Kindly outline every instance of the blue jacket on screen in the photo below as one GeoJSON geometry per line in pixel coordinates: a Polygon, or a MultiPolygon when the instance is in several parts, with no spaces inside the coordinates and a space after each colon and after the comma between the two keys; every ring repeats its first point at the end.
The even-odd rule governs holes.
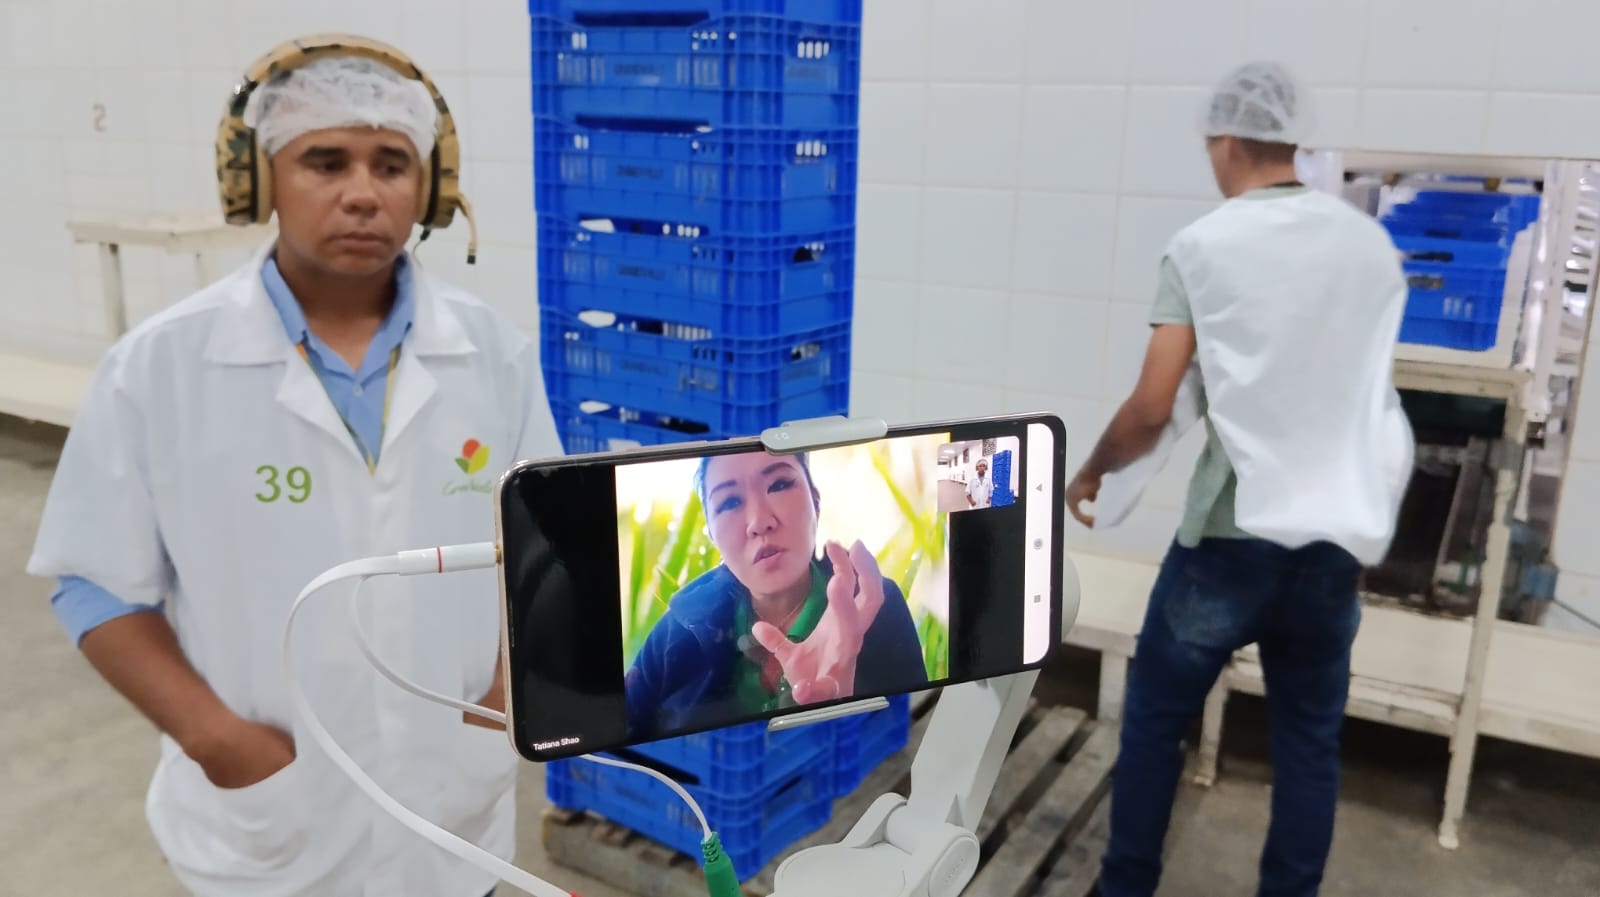
{"type": "MultiPolygon", "coordinates": [[[[736,607],[751,600],[748,591],[725,566],[719,566],[684,586],[674,595],[665,614],[652,629],[626,676],[626,699],[630,739],[646,740],[681,729],[719,727],[743,718],[734,689],[734,667],[739,654],[740,633],[735,631],[736,607]]],[[[915,690],[927,683],[927,673],[916,626],[902,591],[894,582],[884,578],[884,603],[865,635],[857,664],[855,694],[866,696],[915,690]]],[[[833,567],[825,555],[819,563],[825,576],[831,576],[833,567]]]]}

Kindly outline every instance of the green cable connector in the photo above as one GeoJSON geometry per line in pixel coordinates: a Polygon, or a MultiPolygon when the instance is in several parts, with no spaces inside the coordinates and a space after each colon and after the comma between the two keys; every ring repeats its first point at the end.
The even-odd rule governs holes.
{"type": "Polygon", "coordinates": [[[730,858],[724,853],[718,835],[713,832],[702,844],[705,878],[709,897],[742,897],[742,890],[730,858]]]}

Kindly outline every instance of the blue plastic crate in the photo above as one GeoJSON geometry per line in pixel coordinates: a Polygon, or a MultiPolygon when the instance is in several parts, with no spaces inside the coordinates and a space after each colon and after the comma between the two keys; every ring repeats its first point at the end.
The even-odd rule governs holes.
{"type": "Polygon", "coordinates": [[[826,325],[838,319],[841,294],[848,296],[854,282],[854,229],[795,236],[717,235],[703,228],[652,221],[604,219],[611,231],[548,216],[539,216],[538,245],[541,285],[540,304],[573,314],[593,310],[665,320],[706,328],[723,337],[756,337],[826,325]]]}
{"type": "Polygon", "coordinates": [[[706,329],[714,336],[745,337],[812,330],[852,319],[854,294],[848,288],[807,296],[788,296],[779,301],[726,302],[718,300],[605,287],[540,278],[539,306],[575,316],[601,314],[662,319],[690,327],[706,329]]]}
{"type": "Polygon", "coordinates": [[[855,131],[843,130],[726,129],[707,132],[683,129],[683,123],[613,119],[582,125],[544,117],[535,122],[537,212],[570,220],[618,217],[697,224],[716,233],[772,234],[835,230],[854,226],[858,151],[855,131]],[[639,130],[645,127],[669,128],[665,131],[639,130]]]}
{"type": "MultiPolygon", "coordinates": [[[[829,775],[800,774],[766,791],[729,798],[694,785],[684,785],[702,808],[726,851],[740,880],[748,880],[798,840],[824,826],[831,817],[833,795],[829,775]]],[[[546,795],[553,805],[567,810],[592,812],[692,857],[699,858],[703,834],[690,809],[664,784],[635,771],[613,768],[576,759],[546,763],[546,795]]]]}
{"type": "Polygon", "coordinates": [[[860,24],[862,16],[861,0],[705,0],[698,2],[691,0],[529,0],[530,15],[579,20],[595,17],[647,13],[659,16],[688,16],[715,17],[731,15],[769,15],[805,21],[860,24]]]}
{"type": "Polygon", "coordinates": [[[826,722],[775,732],[764,721],[636,745],[630,751],[683,772],[709,791],[726,796],[762,792],[802,772],[814,771],[818,764],[831,764],[836,744],[836,733],[832,724],[826,722]]]}
{"type": "Polygon", "coordinates": [[[1479,215],[1486,214],[1499,214],[1508,216],[1505,220],[1523,218],[1531,221],[1538,216],[1541,204],[1541,196],[1534,194],[1509,194],[1481,192],[1440,190],[1427,190],[1418,192],[1405,207],[1479,215]]]}
{"type": "Polygon", "coordinates": [[[655,25],[660,19],[647,14],[635,20],[617,16],[592,25],[540,15],[532,19],[532,67],[534,114],[576,121],[583,117],[636,117],[699,122],[711,128],[759,126],[799,128],[855,128],[859,123],[860,26],[814,23],[764,16],[729,16],[687,24],[655,25]]]}
{"type": "Polygon", "coordinates": [[[1448,266],[1414,263],[1404,268],[1411,299],[1431,297],[1492,297],[1498,303],[1505,292],[1506,273],[1500,270],[1467,268],[1453,268],[1448,266]]]}
{"type": "Polygon", "coordinates": [[[1508,245],[1520,230],[1514,230],[1503,224],[1485,223],[1476,220],[1455,217],[1419,216],[1393,216],[1385,219],[1383,223],[1391,235],[1424,238],[1458,240],[1508,245]]]}
{"type": "Polygon", "coordinates": [[[1003,507],[1013,505],[1016,497],[1010,488],[1012,460],[1012,454],[1010,450],[998,452],[994,455],[991,474],[994,487],[991,497],[991,507],[1003,507]]]}
{"type": "Polygon", "coordinates": [[[1417,265],[1407,270],[1409,291],[1400,337],[1401,342],[1475,351],[1492,348],[1497,340],[1506,278],[1501,272],[1417,265]]]}
{"type": "Polygon", "coordinates": [[[911,721],[910,695],[897,695],[889,699],[890,707],[871,713],[845,717],[832,723],[836,728],[833,787],[835,797],[842,797],[855,791],[868,774],[883,762],[905,747],[909,741],[911,721]]]}
{"type": "Polygon", "coordinates": [[[1384,218],[1413,221],[1446,221],[1510,227],[1519,230],[1538,218],[1538,207],[1504,205],[1500,206],[1440,205],[1422,202],[1414,202],[1393,206],[1384,218]]]}
{"type": "Polygon", "coordinates": [[[1402,254],[1405,268],[1409,272],[1417,265],[1458,269],[1476,269],[1480,271],[1505,271],[1509,263],[1509,247],[1496,243],[1466,240],[1456,240],[1398,234],[1392,234],[1391,239],[1402,254]]]}
{"type": "Polygon", "coordinates": [[[566,401],[597,401],[705,424],[709,431],[728,436],[750,435],[785,421],[832,413],[848,399],[851,338],[849,324],[766,339],[695,339],[699,334],[677,328],[666,332],[596,327],[547,309],[541,313],[542,358],[548,395],[566,401]]]}
{"type": "Polygon", "coordinates": [[[711,433],[703,423],[680,420],[666,416],[611,405],[596,401],[578,402],[568,401],[552,396],[549,404],[566,454],[584,454],[723,437],[711,433]]]}
{"type": "Polygon", "coordinates": [[[1430,345],[1466,351],[1483,351],[1494,348],[1498,338],[1498,323],[1479,323],[1449,320],[1414,318],[1408,316],[1402,322],[1399,335],[1399,342],[1410,344],[1430,345]]]}

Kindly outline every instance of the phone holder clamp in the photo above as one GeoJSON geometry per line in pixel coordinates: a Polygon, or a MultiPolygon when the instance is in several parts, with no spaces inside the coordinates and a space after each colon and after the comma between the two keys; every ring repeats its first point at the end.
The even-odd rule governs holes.
{"type": "Polygon", "coordinates": [[[759,436],[768,453],[780,455],[869,442],[884,438],[887,434],[887,424],[882,419],[861,417],[852,418],[837,415],[786,422],[777,427],[765,429],[759,436]]]}
{"type": "Polygon", "coordinates": [[[943,691],[912,765],[910,798],[890,792],[878,798],[841,842],[806,849],[785,860],[776,871],[774,897],[817,897],[841,894],[871,894],[880,897],[958,897],[977,872],[981,847],[975,834],[1039,673],[1029,672],[952,686],[943,691]]]}

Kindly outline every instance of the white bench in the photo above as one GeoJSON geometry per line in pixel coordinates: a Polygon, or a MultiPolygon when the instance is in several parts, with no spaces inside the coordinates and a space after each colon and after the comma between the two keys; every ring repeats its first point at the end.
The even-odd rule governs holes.
{"type": "MultiPolygon", "coordinates": [[[[198,284],[207,284],[220,275],[210,266],[214,252],[262,246],[276,231],[272,226],[231,226],[224,223],[216,212],[175,215],[128,215],[85,218],[66,222],[75,242],[98,245],[106,342],[113,342],[128,330],[121,253],[123,246],[149,247],[194,257],[198,284]]],[[[92,365],[41,358],[15,351],[0,351],[0,413],[63,427],[70,427],[94,373],[92,365]]]]}
{"type": "MultiPolygon", "coordinates": [[[[1482,702],[1471,731],[1464,731],[1463,707],[1474,621],[1429,615],[1368,601],[1352,652],[1352,677],[1346,715],[1451,738],[1453,754],[1464,739],[1486,735],[1563,752],[1600,757],[1600,699],[1595,698],[1594,675],[1600,668],[1600,640],[1508,621],[1493,621],[1487,661],[1482,676],[1482,702]]],[[[1153,563],[1124,560],[1071,551],[1081,582],[1081,610],[1065,642],[1102,652],[1098,714],[1105,720],[1121,718],[1127,670],[1159,568],[1153,563]]],[[[1227,699],[1232,692],[1265,695],[1257,648],[1240,650],[1225,668],[1204,709],[1201,743],[1198,747],[1196,784],[1214,784],[1227,699]]],[[[1470,764],[1450,763],[1445,793],[1458,790],[1464,796],[1455,803],[1447,802],[1440,826],[1440,843],[1453,850],[1472,770],[1470,764]]]]}

